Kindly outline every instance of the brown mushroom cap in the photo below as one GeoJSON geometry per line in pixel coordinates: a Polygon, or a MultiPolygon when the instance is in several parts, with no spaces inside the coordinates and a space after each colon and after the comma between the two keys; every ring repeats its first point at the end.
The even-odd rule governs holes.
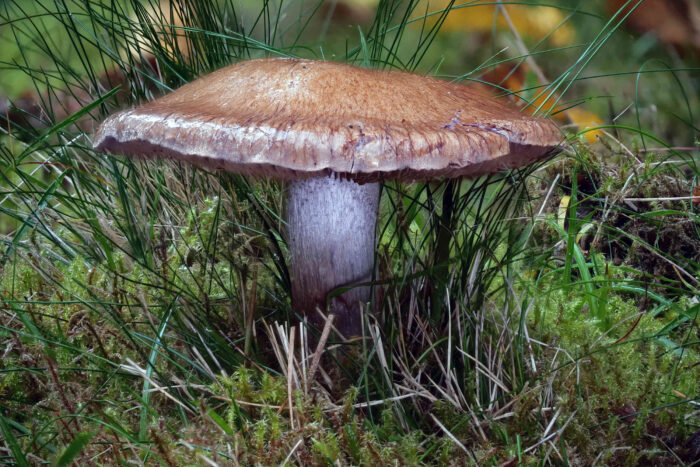
{"type": "Polygon", "coordinates": [[[118,113],[107,119],[97,131],[95,149],[131,156],[184,159],[201,166],[246,174],[292,178],[327,175],[334,172],[362,183],[385,179],[422,180],[440,176],[453,177],[478,175],[527,164],[550,153],[561,139],[559,129],[548,120],[524,115],[503,101],[463,85],[407,73],[369,70],[330,62],[289,59],[262,59],[238,63],[214,72],[146,105],[118,113]]]}

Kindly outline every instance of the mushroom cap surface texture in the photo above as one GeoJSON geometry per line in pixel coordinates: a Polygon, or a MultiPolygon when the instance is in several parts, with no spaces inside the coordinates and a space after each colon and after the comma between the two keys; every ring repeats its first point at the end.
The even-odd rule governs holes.
{"type": "Polygon", "coordinates": [[[524,165],[550,154],[561,140],[560,132],[550,120],[524,115],[505,101],[464,85],[408,73],[370,70],[331,62],[290,59],[261,59],[241,62],[221,69],[194,81],[165,96],[139,107],[112,115],[97,129],[95,149],[130,156],[186,160],[200,166],[240,173],[288,179],[338,174],[361,183],[390,179],[410,181],[442,177],[475,176],[524,165]]]}

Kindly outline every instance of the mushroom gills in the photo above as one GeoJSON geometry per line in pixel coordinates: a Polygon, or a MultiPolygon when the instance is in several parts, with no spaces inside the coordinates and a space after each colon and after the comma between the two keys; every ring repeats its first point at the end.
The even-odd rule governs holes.
{"type": "MultiPolygon", "coordinates": [[[[328,294],[339,287],[370,282],[374,268],[375,235],[380,189],[379,183],[359,184],[351,180],[331,176],[296,180],[289,183],[287,189],[287,221],[293,308],[317,328],[323,328],[324,318],[316,311],[317,307],[325,314],[328,294]]],[[[370,300],[371,287],[360,285],[330,299],[330,311],[336,315],[335,325],[339,332],[347,337],[361,335],[363,305],[370,300]]]]}

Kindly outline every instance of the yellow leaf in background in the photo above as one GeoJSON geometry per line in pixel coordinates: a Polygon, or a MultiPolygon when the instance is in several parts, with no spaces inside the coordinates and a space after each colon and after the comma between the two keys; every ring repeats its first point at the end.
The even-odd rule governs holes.
{"type": "Polygon", "coordinates": [[[463,8],[455,9],[449,12],[443,24],[442,31],[452,32],[456,31],[473,32],[485,32],[490,31],[493,26],[495,9],[491,4],[486,6],[472,6],[463,8]]]}
{"type": "MultiPolygon", "coordinates": [[[[603,125],[602,119],[596,114],[581,108],[577,107],[569,109],[565,112],[570,121],[577,126],[579,130],[583,130],[587,128],[591,128],[603,125]]],[[[588,143],[592,144],[596,142],[598,137],[602,136],[602,130],[591,130],[583,134],[588,143]]]]}
{"type": "Polygon", "coordinates": [[[557,222],[562,229],[565,230],[565,223],[568,216],[568,210],[571,196],[565,195],[561,199],[559,205],[557,213],[557,222]]]}
{"type": "Polygon", "coordinates": [[[345,3],[349,5],[363,7],[376,7],[379,2],[379,0],[343,0],[343,3],[345,3]]]}
{"type": "MultiPolygon", "coordinates": [[[[157,30],[172,37],[159,37],[160,41],[162,47],[171,54],[175,53],[175,46],[184,55],[188,55],[190,51],[190,45],[183,27],[185,26],[182,20],[190,13],[182,6],[172,1],[161,0],[158,5],[149,4],[145,8],[147,17],[157,30]]],[[[149,40],[141,34],[144,26],[134,29],[134,37],[132,41],[128,43],[125,52],[125,56],[137,57],[144,54],[150,55],[154,54],[149,45],[149,40]]],[[[130,19],[135,24],[139,24],[141,20],[136,14],[133,14],[130,19]]]]}
{"type": "MultiPolygon", "coordinates": [[[[562,24],[566,18],[560,10],[551,7],[518,5],[507,5],[506,8],[512,22],[520,35],[536,38],[541,38],[551,33],[549,39],[554,45],[559,46],[569,45],[573,42],[575,34],[573,28],[566,23],[562,24]]],[[[476,5],[453,10],[448,14],[442,29],[447,32],[463,31],[468,32],[490,32],[494,26],[501,30],[510,28],[503,15],[496,10],[496,5],[476,5]]],[[[442,0],[442,7],[446,6],[449,2],[442,0]]]]}

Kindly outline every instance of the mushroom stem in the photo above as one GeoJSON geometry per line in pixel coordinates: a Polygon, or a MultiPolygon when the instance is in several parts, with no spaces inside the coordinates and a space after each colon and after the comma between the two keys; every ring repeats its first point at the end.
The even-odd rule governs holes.
{"type": "MultiPolygon", "coordinates": [[[[358,184],[353,181],[330,177],[304,179],[290,182],[287,189],[288,244],[291,258],[290,267],[293,307],[296,312],[303,314],[310,323],[321,329],[324,321],[315,308],[325,313],[327,295],[336,288],[371,281],[374,265],[375,233],[379,199],[379,183],[358,184]]],[[[330,311],[336,314],[336,329],[346,337],[361,335],[362,326],[362,305],[370,299],[370,287],[362,286],[353,288],[330,299],[330,311]]]]}

